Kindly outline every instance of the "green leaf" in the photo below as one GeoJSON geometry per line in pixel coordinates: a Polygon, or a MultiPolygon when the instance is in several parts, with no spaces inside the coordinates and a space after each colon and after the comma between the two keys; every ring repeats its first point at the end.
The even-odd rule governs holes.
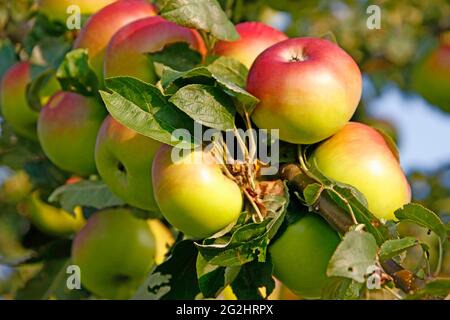
{"type": "Polygon", "coordinates": [[[304,200],[308,206],[312,206],[312,205],[316,204],[323,190],[323,186],[321,184],[315,183],[311,183],[313,184],[308,185],[303,191],[304,200]]]}
{"type": "Polygon", "coordinates": [[[361,292],[364,286],[364,284],[348,278],[340,277],[336,277],[331,279],[323,290],[322,293],[322,299],[327,300],[355,300],[360,298],[361,292]]]}
{"type": "Polygon", "coordinates": [[[198,282],[200,290],[205,298],[213,298],[217,296],[217,294],[221,292],[226,285],[225,282],[225,272],[227,268],[209,264],[201,255],[198,255],[197,260],[196,269],[197,267],[197,274],[198,282]]]}
{"type": "Polygon", "coordinates": [[[285,185],[285,192],[284,196],[267,194],[262,200],[267,212],[264,222],[259,223],[255,223],[237,224],[229,233],[227,229],[225,234],[217,238],[213,237],[204,240],[202,244],[196,244],[201,255],[209,264],[230,267],[237,267],[254,260],[265,263],[266,259],[267,246],[270,241],[275,235],[283,222],[289,202],[289,196],[285,185]]]}
{"type": "Polygon", "coordinates": [[[224,86],[227,83],[232,83],[241,88],[245,88],[248,74],[248,69],[241,63],[235,59],[228,57],[219,57],[210,64],[207,67],[213,76],[219,83],[223,82],[224,86]]]}
{"type": "Polygon", "coordinates": [[[189,79],[201,79],[206,80],[213,79],[211,73],[207,68],[203,66],[194,68],[190,70],[183,72],[175,70],[167,66],[163,67],[161,79],[161,84],[166,91],[167,91],[172,84],[177,81],[189,79]]]}
{"type": "Polygon", "coordinates": [[[406,238],[392,240],[388,240],[384,243],[381,245],[379,253],[380,260],[383,261],[389,259],[398,255],[404,251],[419,244],[418,240],[412,237],[404,237],[406,238]]]}
{"type": "Polygon", "coordinates": [[[160,299],[165,300],[194,299],[199,292],[200,292],[196,272],[197,250],[193,242],[189,240],[184,240],[175,244],[172,250],[170,257],[160,265],[156,267],[145,282],[138,291],[133,299],[144,300],[149,300],[160,299]]]}
{"type": "Polygon", "coordinates": [[[395,211],[396,218],[402,221],[404,220],[412,222],[429,229],[435,233],[439,237],[442,242],[446,241],[448,234],[445,226],[437,214],[419,204],[414,203],[410,203],[395,211]]]}
{"type": "Polygon", "coordinates": [[[273,266],[270,261],[262,262],[253,261],[242,266],[236,278],[231,285],[233,292],[239,300],[262,300],[271,294],[275,287],[275,282],[272,276],[273,270],[273,266]],[[266,297],[262,297],[259,290],[263,286],[266,290],[266,297]]]}
{"type": "Polygon", "coordinates": [[[178,42],[170,45],[166,47],[161,51],[153,53],[148,54],[151,58],[154,63],[159,63],[166,66],[170,67],[172,69],[180,71],[187,71],[193,68],[198,65],[202,62],[202,57],[200,53],[190,48],[188,43],[182,42],[178,42]]]}
{"type": "Polygon", "coordinates": [[[13,45],[9,39],[2,41],[0,48],[0,79],[2,78],[4,73],[14,64],[17,62],[17,58],[15,53],[15,49],[13,45]]]}
{"type": "Polygon", "coordinates": [[[66,54],[70,51],[72,47],[72,43],[63,36],[61,37],[46,37],[40,40],[37,44],[33,49],[32,54],[31,61],[36,64],[45,66],[53,69],[57,69],[64,60],[66,54]]]}
{"type": "Polygon", "coordinates": [[[234,119],[235,111],[233,103],[230,97],[221,90],[216,87],[198,84],[192,84],[184,87],[177,91],[169,100],[171,102],[197,122],[203,125],[220,130],[232,129],[234,126],[234,119]]]}
{"type": "Polygon", "coordinates": [[[377,245],[374,237],[369,232],[349,231],[344,237],[331,258],[327,270],[327,275],[330,277],[335,276],[349,278],[361,283],[365,281],[365,275],[369,267],[376,265],[377,245]]]}
{"type": "Polygon", "coordinates": [[[450,293],[450,279],[446,278],[437,278],[427,283],[424,288],[413,294],[406,297],[409,300],[414,300],[427,298],[430,299],[435,298],[439,298],[443,299],[447,297],[450,293]]]}
{"type": "Polygon", "coordinates": [[[102,181],[81,181],[77,183],[64,185],[58,188],[50,195],[49,200],[51,202],[59,202],[64,210],[73,213],[74,207],[79,206],[92,207],[98,209],[122,205],[125,203],[112,193],[102,181]]]}
{"type": "Polygon", "coordinates": [[[63,90],[76,92],[86,96],[93,96],[97,95],[99,84],[96,74],[89,65],[88,49],[75,49],[67,54],[58,69],[56,75],[60,83],[63,90]]]}
{"type": "MultiPolygon", "coordinates": [[[[154,86],[130,77],[106,78],[105,83],[107,87],[112,93],[101,91],[101,95],[110,114],[119,122],[129,128],[143,135],[169,145],[176,145],[179,147],[191,147],[192,141],[183,141],[171,134],[178,129],[185,129],[187,132],[192,133],[193,121],[184,113],[179,110],[171,103],[169,103],[159,90],[154,86]]],[[[195,137],[191,133],[190,138],[195,137]]]]}
{"type": "Polygon", "coordinates": [[[41,101],[41,93],[46,84],[50,81],[53,76],[54,78],[54,70],[50,68],[43,68],[38,74],[33,77],[31,82],[27,85],[26,92],[26,96],[29,106],[36,111],[40,111],[42,106],[41,101]]]}
{"type": "Polygon", "coordinates": [[[168,1],[165,1],[160,11],[160,15],[168,20],[183,26],[203,31],[211,34],[218,39],[230,41],[239,40],[239,35],[234,26],[216,0],[172,0],[168,1]]]}

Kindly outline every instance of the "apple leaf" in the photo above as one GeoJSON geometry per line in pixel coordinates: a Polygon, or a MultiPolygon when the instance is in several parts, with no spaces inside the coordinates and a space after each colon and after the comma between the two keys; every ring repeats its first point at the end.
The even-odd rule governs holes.
{"type": "MultiPolygon", "coordinates": [[[[129,128],[141,134],[166,144],[173,145],[180,147],[191,147],[192,141],[184,141],[179,139],[173,134],[175,130],[183,130],[189,133],[193,132],[193,122],[187,115],[176,108],[172,103],[168,102],[165,96],[154,86],[130,77],[106,78],[105,83],[107,87],[112,93],[101,91],[101,95],[110,114],[119,122],[129,128]]],[[[190,133],[191,139],[194,135],[190,133]]]]}
{"type": "Polygon", "coordinates": [[[112,193],[102,181],[81,181],[76,183],[64,185],[58,188],[50,195],[49,200],[51,202],[59,202],[62,208],[68,212],[73,213],[74,208],[77,206],[90,207],[98,209],[122,205],[125,203],[112,193]]]}
{"type": "Polygon", "coordinates": [[[313,183],[309,185],[303,190],[303,193],[304,199],[307,205],[310,206],[315,205],[318,200],[323,190],[323,186],[317,183],[313,183]]]}
{"type": "Polygon", "coordinates": [[[138,290],[133,299],[138,300],[151,300],[158,299],[165,300],[194,299],[200,291],[197,278],[196,270],[197,250],[193,242],[189,240],[184,240],[175,244],[168,259],[164,262],[156,267],[151,273],[148,278],[138,290]]]}
{"type": "Polygon", "coordinates": [[[183,87],[174,94],[169,100],[171,102],[197,122],[203,125],[220,130],[232,129],[234,126],[234,119],[235,111],[233,102],[230,97],[221,90],[216,87],[198,84],[192,84],[183,87]]]}
{"type": "Polygon", "coordinates": [[[228,18],[216,0],[171,0],[167,1],[164,1],[159,14],[166,19],[173,22],[186,27],[192,28],[209,33],[218,39],[230,41],[238,40],[239,36],[233,24],[228,18]]]}
{"type": "Polygon", "coordinates": [[[17,58],[15,53],[15,49],[13,45],[9,39],[2,40],[0,44],[0,79],[2,78],[4,73],[14,64],[17,62],[17,58]]]}
{"type": "Polygon", "coordinates": [[[218,237],[213,237],[206,239],[201,243],[196,243],[200,254],[209,264],[228,267],[237,267],[254,260],[261,262],[266,261],[266,256],[267,246],[270,241],[275,235],[282,224],[283,223],[289,201],[287,188],[285,185],[284,196],[268,194],[263,199],[263,203],[266,207],[267,213],[264,221],[259,223],[253,222],[249,223],[241,222],[224,235],[218,237]]]}
{"type": "Polygon", "coordinates": [[[217,296],[223,289],[226,286],[225,281],[225,272],[227,268],[209,264],[201,255],[198,255],[196,264],[197,276],[200,290],[205,298],[213,298],[217,296]]]}
{"type": "Polygon", "coordinates": [[[349,278],[339,277],[333,277],[327,284],[322,291],[322,299],[327,300],[355,300],[360,298],[361,292],[363,288],[364,284],[349,278]]]}
{"type": "Polygon", "coordinates": [[[272,276],[273,270],[273,265],[270,261],[262,262],[253,261],[246,264],[241,267],[239,272],[235,279],[231,284],[233,292],[239,300],[262,300],[269,296],[275,288],[275,282],[272,276]],[[260,288],[265,288],[265,295],[261,296],[260,288]]]}
{"type": "Polygon", "coordinates": [[[248,74],[248,69],[242,63],[235,59],[228,57],[219,57],[207,66],[208,69],[216,80],[220,83],[220,82],[227,83],[232,83],[241,88],[245,88],[248,74]]]}
{"type": "Polygon", "coordinates": [[[148,54],[153,62],[161,64],[175,70],[182,71],[186,71],[190,70],[198,65],[202,62],[202,57],[200,53],[190,48],[188,43],[182,42],[177,42],[166,47],[161,51],[156,52],[148,54]]]}
{"type": "Polygon", "coordinates": [[[437,214],[419,204],[415,203],[410,203],[395,211],[396,218],[402,221],[410,221],[426,228],[434,232],[440,239],[443,244],[447,239],[448,235],[446,227],[442,221],[437,214]]]}
{"type": "Polygon", "coordinates": [[[367,232],[359,231],[351,231],[347,232],[331,258],[327,270],[327,276],[331,277],[335,276],[349,278],[361,283],[365,281],[365,276],[368,271],[368,268],[376,264],[377,248],[377,244],[373,235],[367,232]]]}
{"type": "MultiPolygon", "coordinates": [[[[43,88],[54,75],[54,70],[50,68],[41,68],[39,73],[32,77],[31,82],[27,85],[26,92],[26,96],[28,104],[33,110],[40,111],[42,106],[41,101],[41,92],[43,88]]],[[[34,66],[33,69],[37,69],[34,66]]]]}
{"type": "Polygon", "coordinates": [[[418,240],[412,237],[406,237],[400,239],[388,240],[381,245],[379,253],[380,261],[384,261],[398,255],[404,251],[419,244],[418,240]]]}
{"type": "Polygon", "coordinates": [[[75,49],[67,54],[58,69],[56,73],[57,78],[63,90],[75,92],[87,96],[96,96],[98,92],[99,84],[97,77],[95,73],[90,66],[88,60],[88,49],[75,49]]]}
{"type": "Polygon", "coordinates": [[[450,293],[450,279],[446,278],[437,278],[427,283],[424,288],[415,293],[412,294],[406,297],[406,299],[411,300],[426,299],[424,298],[430,299],[434,299],[438,298],[445,299],[450,293]]]}

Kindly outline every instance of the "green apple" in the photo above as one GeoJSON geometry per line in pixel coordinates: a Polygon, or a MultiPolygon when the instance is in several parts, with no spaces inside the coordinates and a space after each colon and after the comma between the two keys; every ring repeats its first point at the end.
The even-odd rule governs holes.
{"type": "Polygon", "coordinates": [[[239,61],[249,69],[259,54],[273,45],[288,38],[285,34],[261,22],[244,22],[236,25],[236,29],[240,36],[240,39],[235,41],[218,41],[214,48],[214,53],[218,55],[231,57],[239,61]]]}
{"type": "Polygon", "coordinates": [[[309,144],[316,143],[329,137],[341,129],[350,119],[354,113],[360,100],[362,89],[362,82],[361,73],[355,61],[342,49],[328,40],[316,38],[295,38],[282,41],[272,46],[259,55],[251,67],[247,81],[247,90],[260,100],[252,115],[252,119],[258,127],[265,129],[278,129],[280,140],[296,144],[309,144]]]}
{"type": "Polygon", "coordinates": [[[72,5],[78,6],[81,15],[90,15],[96,12],[101,9],[107,5],[112,3],[117,0],[38,0],[38,10],[48,16],[52,20],[56,20],[64,23],[69,16],[67,10],[72,5]]]}
{"type": "Polygon", "coordinates": [[[350,122],[335,135],[318,146],[311,159],[322,173],[326,176],[337,181],[354,186],[364,195],[367,200],[369,209],[376,217],[386,219],[395,219],[394,211],[411,201],[411,190],[408,182],[393,151],[391,142],[386,140],[378,131],[366,125],[354,122],[350,122]]]}
{"type": "Polygon", "coordinates": [[[286,230],[275,241],[269,248],[270,254],[274,268],[274,276],[296,294],[306,298],[320,298],[323,290],[329,279],[326,274],[329,261],[340,241],[338,234],[319,216],[315,214],[307,214],[288,226],[286,230]]]}
{"type": "Polygon", "coordinates": [[[204,57],[206,54],[206,49],[203,41],[198,32],[195,30],[180,26],[172,22],[166,20],[159,16],[155,16],[136,21],[126,25],[114,35],[109,44],[105,55],[104,72],[104,77],[125,76],[131,76],[149,83],[155,83],[157,79],[153,64],[146,54],[161,51],[167,46],[171,44],[183,42],[188,44],[191,49],[197,51],[204,57]]]}
{"type": "Polygon", "coordinates": [[[110,209],[95,213],[88,220],[86,225],[76,236],[72,245],[72,262],[79,266],[81,271],[81,283],[90,291],[100,297],[111,299],[130,299],[142,283],[155,261],[155,239],[146,221],[135,217],[128,209],[110,209]]]}
{"type": "Polygon", "coordinates": [[[145,210],[154,211],[158,210],[153,194],[151,175],[152,162],[156,152],[162,144],[157,141],[142,135],[124,126],[115,120],[109,115],[104,121],[98,133],[95,151],[95,158],[98,172],[111,191],[121,198],[127,203],[131,205],[145,210]]]}
{"type": "Polygon", "coordinates": [[[80,207],[76,207],[74,211],[74,215],[61,209],[48,204],[42,200],[38,191],[34,191],[29,197],[17,205],[18,212],[29,219],[34,226],[44,233],[54,236],[69,236],[79,231],[83,227],[86,222],[84,218],[83,213],[80,207]]]}
{"type": "Polygon", "coordinates": [[[56,165],[62,169],[81,175],[87,175],[96,173],[96,168],[94,155],[96,139],[98,131],[107,113],[103,105],[96,98],[87,97],[71,92],[58,92],[49,101],[40,112],[38,123],[38,132],[39,140],[44,151],[48,158],[56,165]]]}
{"type": "Polygon", "coordinates": [[[430,51],[423,60],[416,64],[413,69],[412,78],[412,88],[414,89],[432,104],[439,106],[444,109],[450,111],[450,31],[442,36],[441,43],[430,51]]]}
{"type": "Polygon", "coordinates": [[[241,212],[243,204],[242,194],[238,185],[223,174],[219,165],[211,154],[198,150],[185,150],[183,154],[178,150],[164,144],[157,153],[153,162],[152,173],[153,189],[158,206],[164,216],[173,226],[189,236],[195,238],[204,238],[210,236],[236,221],[241,212]]]}
{"type": "Polygon", "coordinates": [[[31,192],[33,187],[30,178],[26,172],[22,170],[19,170],[7,178],[3,183],[0,188],[0,202],[10,203],[14,204],[19,202],[27,197],[31,192]]]}
{"type": "Polygon", "coordinates": [[[103,77],[103,67],[106,48],[113,35],[124,26],[134,21],[144,18],[156,15],[156,9],[152,4],[145,0],[119,0],[105,7],[92,16],[90,18],[83,27],[78,36],[74,44],[74,48],[84,48],[88,49],[90,63],[102,83],[103,77]]]}
{"type": "MultiPolygon", "coordinates": [[[[3,116],[5,120],[17,134],[26,138],[33,140],[37,140],[36,128],[36,124],[38,117],[38,111],[31,109],[27,102],[26,95],[27,86],[31,81],[31,69],[32,65],[28,62],[18,62],[7,70],[2,79],[0,86],[0,104],[3,116]]],[[[56,78],[52,77],[43,87],[41,91],[41,102],[45,103],[49,96],[50,96],[58,90],[58,85],[56,78]]]]}

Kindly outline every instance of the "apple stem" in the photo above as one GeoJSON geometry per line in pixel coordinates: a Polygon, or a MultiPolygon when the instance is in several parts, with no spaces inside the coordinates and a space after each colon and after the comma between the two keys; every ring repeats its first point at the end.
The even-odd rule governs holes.
{"type": "MultiPolygon", "coordinates": [[[[245,188],[242,188],[243,191],[245,195],[251,204],[255,211],[259,220],[260,221],[253,221],[256,222],[262,222],[264,219],[259,208],[252,197],[245,188]]],[[[254,218],[254,215],[252,215],[252,218],[254,218]]]]}

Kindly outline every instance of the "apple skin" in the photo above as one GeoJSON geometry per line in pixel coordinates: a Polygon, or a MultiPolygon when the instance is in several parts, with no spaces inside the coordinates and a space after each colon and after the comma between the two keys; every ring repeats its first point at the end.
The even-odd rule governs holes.
{"type": "Polygon", "coordinates": [[[322,291],[329,279],[326,274],[329,261],[340,241],[338,234],[319,216],[315,214],[307,214],[290,225],[287,228],[275,241],[269,248],[269,250],[274,268],[274,276],[279,280],[293,292],[305,298],[315,299],[321,297],[322,291]]]}
{"type": "MultiPolygon", "coordinates": [[[[6,121],[17,134],[25,138],[32,140],[37,141],[36,124],[39,113],[31,108],[28,104],[26,97],[27,86],[31,81],[31,64],[28,62],[18,62],[9,68],[3,76],[0,86],[0,104],[3,116],[6,121]]],[[[40,92],[41,96],[41,102],[45,103],[49,96],[56,92],[59,87],[56,78],[52,77],[43,87],[40,92]]]]}
{"type": "Polygon", "coordinates": [[[87,97],[74,93],[61,91],[54,95],[44,107],[40,113],[38,121],[38,132],[39,140],[44,151],[48,158],[56,165],[62,169],[82,176],[96,173],[95,159],[94,155],[96,139],[98,131],[107,113],[104,107],[95,98],[87,97]]]}
{"type": "Polygon", "coordinates": [[[147,221],[156,243],[155,262],[158,265],[165,261],[166,256],[170,250],[171,246],[175,243],[175,239],[170,231],[160,220],[156,219],[151,219],[147,221]]]}
{"type": "Polygon", "coordinates": [[[26,172],[22,170],[18,170],[20,171],[15,172],[4,181],[0,188],[0,202],[15,204],[21,201],[27,197],[31,192],[33,187],[30,178],[26,172]]]}
{"type": "Polygon", "coordinates": [[[378,131],[366,125],[354,122],[350,122],[335,135],[318,146],[312,156],[311,160],[324,175],[334,180],[356,187],[367,199],[369,209],[376,217],[386,219],[395,219],[394,211],[411,201],[411,189],[397,159],[388,143],[378,131]]]}
{"type": "Polygon", "coordinates": [[[18,212],[29,219],[34,226],[41,231],[46,234],[54,236],[63,237],[69,236],[79,231],[84,226],[86,222],[83,215],[82,209],[79,206],[74,209],[75,216],[61,209],[48,204],[42,200],[38,191],[34,191],[29,197],[17,205],[18,212]]]}
{"type": "Polygon", "coordinates": [[[206,54],[206,48],[198,32],[195,30],[183,27],[162,18],[163,17],[155,16],[133,22],[125,26],[114,35],[109,44],[105,55],[104,66],[104,77],[125,76],[132,76],[149,83],[155,83],[157,79],[153,65],[145,53],[149,53],[161,51],[165,46],[179,42],[184,42],[188,43],[191,49],[199,52],[203,58],[206,54]]]}
{"type": "Polygon", "coordinates": [[[294,38],[277,43],[259,55],[250,69],[247,82],[247,90],[261,100],[252,114],[252,119],[258,127],[265,129],[279,129],[280,139],[284,141],[296,144],[312,144],[328,138],[344,126],[350,119],[354,113],[361,97],[362,87],[361,73],[356,63],[346,52],[328,40],[313,38],[294,38]]]}
{"type": "Polygon", "coordinates": [[[236,29],[240,36],[240,39],[235,41],[218,41],[214,48],[214,53],[218,55],[230,57],[239,61],[249,69],[259,54],[276,43],[288,39],[287,35],[261,22],[244,22],[236,25],[236,29]]]}
{"type": "Polygon", "coordinates": [[[142,135],[124,126],[115,120],[109,115],[104,121],[98,133],[95,151],[95,159],[98,172],[111,191],[121,198],[127,203],[133,206],[150,211],[157,211],[158,209],[153,194],[153,190],[151,176],[152,164],[155,154],[162,143],[142,135]]]}
{"type": "Polygon", "coordinates": [[[446,110],[450,111],[450,40],[449,43],[443,43],[429,53],[428,56],[413,69],[412,80],[412,87],[428,101],[432,104],[436,105],[446,110]]]}
{"type": "Polygon", "coordinates": [[[188,152],[174,162],[172,160],[171,155],[173,148],[164,144],[157,153],[153,162],[152,173],[153,189],[158,206],[164,216],[173,226],[192,238],[200,239],[213,235],[238,219],[243,205],[242,193],[238,185],[224,175],[212,155],[198,150],[188,152]]]}
{"type": "Polygon", "coordinates": [[[90,18],[81,30],[74,44],[74,48],[87,48],[89,52],[89,57],[90,63],[101,83],[103,78],[103,65],[106,48],[113,35],[124,26],[134,21],[156,15],[156,8],[146,0],[119,0],[105,7],[90,18]]]}
{"type": "Polygon", "coordinates": [[[52,20],[57,20],[63,22],[65,22],[69,16],[67,12],[67,8],[72,5],[79,6],[81,15],[90,15],[96,12],[106,6],[116,1],[117,0],[94,0],[96,1],[88,0],[38,0],[38,10],[48,16],[52,20]]]}
{"type": "Polygon", "coordinates": [[[101,297],[109,299],[130,299],[154,264],[155,250],[155,240],[148,225],[146,220],[135,218],[129,209],[110,209],[95,213],[88,220],[86,225],[76,236],[72,245],[72,261],[81,268],[81,282],[88,290],[101,297]]]}

